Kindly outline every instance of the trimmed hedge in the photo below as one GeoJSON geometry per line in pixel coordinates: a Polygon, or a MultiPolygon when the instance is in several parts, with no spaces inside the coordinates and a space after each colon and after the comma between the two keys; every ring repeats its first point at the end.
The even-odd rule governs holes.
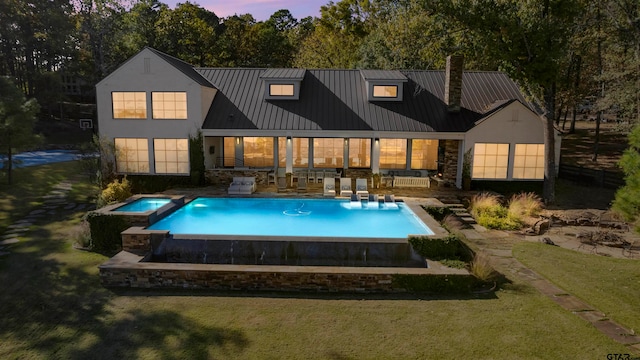
{"type": "Polygon", "coordinates": [[[453,212],[449,207],[445,206],[422,206],[425,211],[438,222],[442,222],[446,216],[447,216],[453,213],[453,212]]]}
{"type": "Polygon", "coordinates": [[[465,294],[469,293],[478,286],[479,282],[474,276],[468,275],[430,275],[426,276],[422,275],[397,274],[393,276],[393,283],[394,287],[405,289],[412,292],[422,292],[444,294],[465,294]]]}
{"type": "Polygon", "coordinates": [[[125,230],[130,226],[127,220],[122,216],[101,214],[96,212],[90,212],[87,216],[87,221],[89,222],[91,235],[91,246],[93,251],[100,252],[110,252],[118,250],[122,247],[121,232],[125,230]]]}
{"type": "Polygon", "coordinates": [[[417,237],[419,236],[410,237],[408,241],[415,251],[423,257],[437,261],[446,259],[453,260],[460,260],[468,262],[472,259],[472,251],[454,234],[450,234],[444,238],[432,238],[424,236],[417,237]]]}

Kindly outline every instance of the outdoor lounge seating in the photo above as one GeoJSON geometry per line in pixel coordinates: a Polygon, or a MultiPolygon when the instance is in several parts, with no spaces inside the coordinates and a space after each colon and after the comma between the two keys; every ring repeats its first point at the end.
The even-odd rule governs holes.
{"type": "Polygon", "coordinates": [[[256,191],[257,187],[256,186],[255,177],[234,177],[232,182],[229,186],[228,190],[228,194],[233,195],[244,195],[251,194],[256,191]]]}
{"type": "Polygon", "coordinates": [[[335,179],[332,177],[328,178],[324,178],[323,181],[323,195],[326,196],[331,196],[335,197],[336,193],[335,188],[335,179]]]}
{"type": "Polygon", "coordinates": [[[306,192],[307,190],[307,178],[305,177],[300,177],[299,179],[298,177],[297,188],[298,192],[306,192]]]}
{"type": "Polygon", "coordinates": [[[287,187],[286,177],[278,177],[277,180],[277,190],[278,192],[282,192],[286,191],[287,187]]]}
{"type": "Polygon", "coordinates": [[[362,178],[358,178],[357,180],[356,178],[356,194],[365,198],[367,198],[369,194],[368,190],[367,189],[367,179],[362,178]]]}
{"type": "Polygon", "coordinates": [[[351,185],[351,178],[340,178],[340,196],[343,197],[350,197],[353,193],[351,185]]]}

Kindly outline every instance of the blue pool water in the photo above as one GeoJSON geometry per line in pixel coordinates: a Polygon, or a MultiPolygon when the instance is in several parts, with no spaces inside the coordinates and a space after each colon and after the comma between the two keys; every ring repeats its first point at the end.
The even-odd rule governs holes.
{"type": "Polygon", "coordinates": [[[173,234],[240,235],[271,236],[353,237],[370,238],[405,238],[409,235],[429,235],[434,233],[403,203],[387,204],[374,202],[370,203],[364,202],[353,206],[349,200],[323,199],[213,198],[198,198],[148,228],[152,230],[168,230],[173,234]]]}
{"type": "Polygon", "coordinates": [[[171,201],[169,198],[141,198],[113,210],[111,211],[122,212],[144,212],[156,210],[161,207],[167,204],[171,201]]]}

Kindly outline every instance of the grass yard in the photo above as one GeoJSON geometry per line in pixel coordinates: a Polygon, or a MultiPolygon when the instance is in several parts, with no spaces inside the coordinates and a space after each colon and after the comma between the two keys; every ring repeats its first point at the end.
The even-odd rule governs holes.
{"type": "MultiPolygon", "coordinates": [[[[109,290],[100,286],[97,266],[107,258],[103,255],[73,249],[71,234],[82,218],[82,213],[60,212],[38,224],[21,241],[10,248],[11,253],[0,258],[0,359],[234,359],[497,359],[556,359],[560,358],[603,359],[610,353],[627,353],[626,348],[612,341],[586,322],[566,311],[528,286],[517,283],[508,285],[493,296],[479,297],[375,296],[192,292],[167,292],[136,290],[109,290]]],[[[46,169],[30,168],[34,175],[22,174],[23,182],[42,182],[42,186],[21,184],[14,191],[23,193],[28,187],[32,204],[37,204],[55,178],[75,175],[79,171],[69,164],[55,164],[46,169]]],[[[82,182],[70,192],[76,201],[86,200],[92,185],[82,182]]],[[[591,277],[584,288],[599,288],[604,278],[591,277]]],[[[540,249],[523,247],[517,251],[523,257],[540,249]]],[[[2,186],[2,196],[12,195],[14,189],[2,186]]],[[[9,201],[8,209],[20,206],[9,201]]],[[[19,208],[21,212],[28,212],[25,206],[19,208]]]]}
{"type": "Polygon", "coordinates": [[[640,261],[629,259],[620,259],[591,254],[587,254],[537,243],[521,243],[514,246],[513,253],[516,258],[528,267],[537,272],[568,292],[580,298],[604,313],[613,320],[630,329],[640,330],[640,261]]]}

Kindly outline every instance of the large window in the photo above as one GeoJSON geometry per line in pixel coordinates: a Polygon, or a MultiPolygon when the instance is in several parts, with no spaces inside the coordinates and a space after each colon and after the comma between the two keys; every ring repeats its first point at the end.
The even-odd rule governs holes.
{"type": "Polygon", "coordinates": [[[223,141],[223,157],[224,155],[223,164],[224,167],[235,167],[235,145],[237,141],[235,137],[225,137],[223,141]]]}
{"type": "Polygon", "coordinates": [[[149,173],[149,163],[148,140],[145,138],[115,138],[114,140],[115,144],[116,168],[118,172],[129,173],[149,173]]]}
{"type": "Polygon", "coordinates": [[[472,178],[477,179],[507,179],[507,174],[509,151],[509,144],[483,143],[476,143],[474,147],[473,161],[472,178]]]}
{"type": "Polygon", "coordinates": [[[292,150],[293,154],[293,167],[308,167],[309,161],[309,138],[293,138],[292,150]]]}
{"type": "Polygon", "coordinates": [[[155,169],[155,173],[172,174],[189,174],[189,158],[188,139],[154,139],[154,147],[155,169]]]}
{"type": "Polygon", "coordinates": [[[544,169],[545,165],[544,160],[545,159],[544,152],[544,144],[516,144],[515,147],[513,174],[513,178],[518,179],[544,179],[544,169]]]}
{"type": "Polygon", "coordinates": [[[152,107],[153,119],[187,119],[187,99],[186,92],[152,92],[152,107]]]}
{"type": "Polygon", "coordinates": [[[253,167],[274,167],[274,146],[273,137],[244,137],[243,139],[244,149],[244,166],[253,167]]]}
{"type": "Polygon", "coordinates": [[[437,170],[438,148],[438,140],[413,139],[412,141],[411,162],[411,169],[416,169],[437,170]]]}
{"type": "Polygon", "coordinates": [[[392,98],[396,98],[398,95],[398,87],[394,85],[374,85],[373,88],[373,97],[392,98]]]}
{"type": "Polygon", "coordinates": [[[371,148],[371,139],[359,138],[353,138],[349,140],[349,159],[348,166],[351,168],[370,168],[371,148]]]}
{"type": "Polygon", "coordinates": [[[146,92],[113,92],[112,97],[113,115],[114,119],[147,119],[146,104],[146,92]]]}
{"type": "Polygon", "coordinates": [[[269,87],[269,95],[272,96],[294,96],[294,85],[292,84],[270,84],[269,87]]]}
{"type": "Polygon", "coordinates": [[[385,169],[406,169],[407,145],[407,139],[380,139],[380,168],[385,169]]]}
{"type": "Polygon", "coordinates": [[[314,168],[343,168],[344,148],[345,139],[340,138],[314,138],[313,163],[314,168]]]}

